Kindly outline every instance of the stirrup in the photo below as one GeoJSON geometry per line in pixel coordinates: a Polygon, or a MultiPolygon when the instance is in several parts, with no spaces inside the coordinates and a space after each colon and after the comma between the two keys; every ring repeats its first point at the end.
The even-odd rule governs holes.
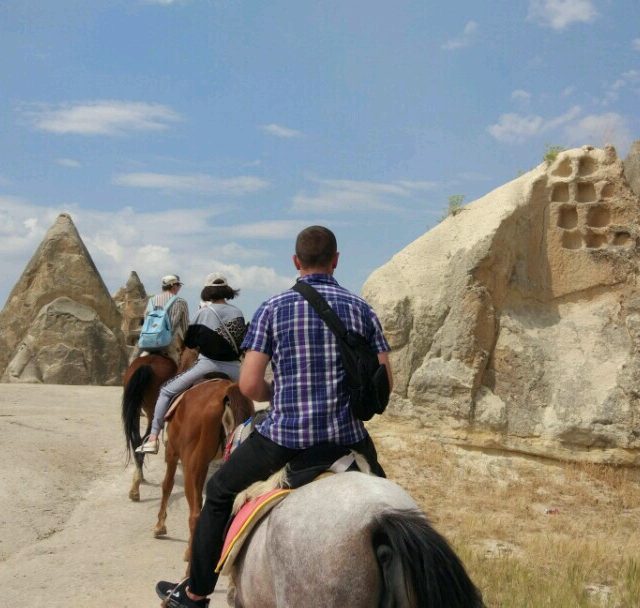
{"type": "Polygon", "coordinates": [[[149,441],[148,436],[143,439],[143,440],[140,446],[135,449],[135,453],[142,454],[157,454],[159,450],[159,438],[156,438],[154,442],[149,441]]]}

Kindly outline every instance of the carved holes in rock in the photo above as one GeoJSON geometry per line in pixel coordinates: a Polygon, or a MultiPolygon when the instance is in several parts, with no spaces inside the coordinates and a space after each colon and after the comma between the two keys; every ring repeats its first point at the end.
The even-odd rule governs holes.
{"type": "Polygon", "coordinates": [[[576,184],[576,201],[581,203],[592,202],[596,202],[596,193],[594,184],[590,182],[582,182],[576,184]]]}
{"type": "Polygon", "coordinates": [[[599,227],[599,228],[608,226],[610,222],[610,212],[608,208],[600,205],[596,205],[589,208],[587,212],[587,225],[591,227],[599,227]]]}
{"type": "Polygon", "coordinates": [[[569,202],[569,188],[568,184],[564,183],[559,183],[554,186],[551,200],[554,202],[569,202]]]}
{"type": "Polygon", "coordinates": [[[554,176],[565,177],[569,177],[572,173],[572,169],[571,162],[569,158],[564,158],[554,170],[552,173],[554,176]]]}
{"type": "Polygon", "coordinates": [[[612,241],[612,246],[623,247],[632,247],[634,243],[631,237],[630,233],[621,231],[614,234],[612,241]]]}
{"type": "Polygon", "coordinates": [[[562,246],[567,249],[571,249],[573,250],[582,248],[582,239],[581,235],[579,231],[567,231],[562,233],[562,246]]]}
{"type": "Polygon", "coordinates": [[[578,174],[581,176],[585,176],[590,175],[596,171],[597,167],[597,162],[593,158],[589,157],[582,157],[579,163],[578,174]]]}
{"type": "Polygon", "coordinates": [[[613,196],[614,192],[614,188],[613,184],[608,183],[603,186],[603,187],[601,191],[601,198],[610,198],[613,196]]]}
{"type": "Polygon", "coordinates": [[[578,216],[576,208],[573,206],[567,205],[560,207],[558,214],[558,221],[557,225],[564,229],[571,229],[576,227],[578,223],[578,216]]]}
{"type": "Polygon", "coordinates": [[[607,244],[607,240],[606,235],[597,233],[590,232],[585,235],[585,244],[587,248],[593,249],[597,249],[602,247],[607,244]]]}

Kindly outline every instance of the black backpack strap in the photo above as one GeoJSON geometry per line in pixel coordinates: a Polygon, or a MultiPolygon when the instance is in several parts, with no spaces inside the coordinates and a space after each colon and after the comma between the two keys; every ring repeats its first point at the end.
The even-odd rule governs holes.
{"type": "Polygon", "coordinates": [[[314,287],[303,281],[297,281],[292,289],[302,295],[314,309],[336,337],[341,340],[345,337],[347,330],[343,322],[318,291],[314,287]]]}

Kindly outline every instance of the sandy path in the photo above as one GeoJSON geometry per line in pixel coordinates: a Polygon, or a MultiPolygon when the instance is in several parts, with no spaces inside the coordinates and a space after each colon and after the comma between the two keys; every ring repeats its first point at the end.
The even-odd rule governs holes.
{"type": "MultiPolygon", "coordinates": [[[[187,538],[187,507],[182,488],[182,477],[178,472],[167,519],[169,536],[162,540],[153,539],[151,531],[156,520],[164,467],[162,455],[148,458],[146,470],[147,484],[141,487],[142,501],[134,504],[127,497],[133,470],[131,464],[126,470],[119,407],[121,389],[117,387],[14,385],[3,384],[0,393],[0,442],[3,465],[0,469],[0,605],[16,608],[32,608],[36,606],[86,608],[135,608],[160,605],[153,588],[157,579],[180,578],[186,566],[182,560],[187,538]]],[[[226,585],[222,584],[212,603],[212,607],[226,606],[226,585]]]]}

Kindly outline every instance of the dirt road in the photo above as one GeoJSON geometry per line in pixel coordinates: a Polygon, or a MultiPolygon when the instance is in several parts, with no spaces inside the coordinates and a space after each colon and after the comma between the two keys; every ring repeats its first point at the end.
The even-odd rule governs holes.
{"type": "MultiPolygon", "coordinates": [[[[0,442],[2,458],[0,475],[0,605],[14,608],[57,607],[86,608],[143,608],[160,605],[153,588],[158,579],[180,578],[186,569],[182,558],[187,539],[187,507],[182,488],[182,474],[177,475],[167,522],[169,535],[165,540],[154,539],[151,533],[159,505],[160,484],[165,471],[162,454],[147,459],[146,484],[141,487],[141,503],[132,503],[127,496],[133,470],[131,465],[125,469],[125,456],[119,409],[121,389],[117,387],[14,385],[2,384],[0,392],[0,442]]],[[[222,584],[212,603],[212,608],[226,606],[226,584],[222,584]]]]}

